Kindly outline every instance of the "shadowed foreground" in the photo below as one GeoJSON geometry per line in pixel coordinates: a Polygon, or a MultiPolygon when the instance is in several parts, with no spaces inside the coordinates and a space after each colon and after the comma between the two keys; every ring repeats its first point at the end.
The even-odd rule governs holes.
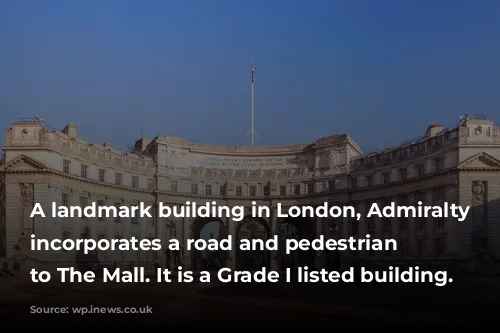
{"type": "Polygon", "coordinates": [[[452,328],[456,328],[490,321],[487,314],[498,310],[497,291],[487,284],[456,283],[443,288],[411,285],[360,285],[334,284],[330,285],[308,284],[225,284],[218,283],[162,284],[157,283],[128,285],[122,284],[71,284],[51,283],[44,285],[29,283],[14,283],[1,280],[4,299],[0,299],[1,317],[11,316],[44,326],[60,320],[70,319],[76,323],[96,325],[111,323],[115,326],[139,323],[143,326],[153,325],[157,327],[202,328],[262,328],[271,326],[276,328],[319,327],[344,327],[349,328],[399,325],[411,323],[412,327],[429,327],[436,324],[452,328]],[[92,306],[121,307],[152,307],[153,314],[88,314],[84,315],[54,314],[30,314],[30,306],[59,307],[87,307],[92,306]],[[10,299],[5,297],[10,293],[10,299]]]}

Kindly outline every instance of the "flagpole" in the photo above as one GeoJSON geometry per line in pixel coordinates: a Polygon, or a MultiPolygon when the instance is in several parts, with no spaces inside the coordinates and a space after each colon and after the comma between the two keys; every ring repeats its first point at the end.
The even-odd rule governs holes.
{"type": "Polygon", "coordinates": [[[254,87],[255,75],[254,66],[252,63],[252,74],[251,93],[251,145],[254,146],[254,139],[255,135],[254,124],[254,87]]]}

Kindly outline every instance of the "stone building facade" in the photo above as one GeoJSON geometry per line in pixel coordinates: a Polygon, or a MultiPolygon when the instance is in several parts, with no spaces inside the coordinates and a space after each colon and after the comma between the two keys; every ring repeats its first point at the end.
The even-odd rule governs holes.
{"type": "MultiPolygon", "coordinates": [[[[490,120],[465,117],[458,126],[446,129],[439,125],[430,125],[423,137],[403,145],[369,154],[362,154],[360,147],[347,135],[337,135],[320,139],[312,143],[271,147],[229,147],[195,144],[180,138],[160,135],[152,140],[143,138],[137,141],[133,150],[123,151],[107,143],[102,145],[90,143],[79,137],[77,127],[71,124],[62,131],[51,130],[37,120],[16,122],[8,129],[0,171],[1,179],[0,236],[2,256],[12,257],[19,249],[20,239],[34,233],[40,238],[144,238],[175,239],[198,238],[204,224],[218,219],[235,242],[240,238],[268,237],[277,234],[284,223],[294,225],[302,238],[310,238],[323,234],[328,238],[364,237],[368,233],[374,238],[392,238],[400,241],[397,252],[343,253],[343,257],[359,257],[377,261],[458,261],[472,263],[496,262],[500,255],[500,129],[490,120]],[[451,219],[364,219],[359,220],[311,218],[278,220],[275,209],[268,219],[247,218],[238,223],[230,219],[157,218],[144,219],[130,218],[61,219],[30,217],[30,213],[36,201],[49,210],[51,203],[85,206],[94,201],[98,205],[134,206],[141,202],[152,205],[162,202],[171,205],[184,205],[186,201],[202,203],[213,201],[220,205],[250,206],[252,201],[268,206],[318,205],[324,202],[355,205],[362,213],[373,202],[411,204],[418,201],[438,205],[446,201],[473,207],[464,223],[451,219]]],[[[129,252],[103,255],[107,261],[150,261],[155,254],[163,263],[172,253],[163,252],[154,254],[129,252]]],[[[226,265],[235,268],[243,268],[249,257],[235,250],[225,256],[226,265]]],[[[196,255],[183,247],[176,255],[176,262],[194,268],[198,265],[196,255]]],[[[325,264],[328,253],[318,252],[303,254],[302,264],[321,266],[325,264]]],[[[73,253],[29,253],[38,260],[71,260],[73,253]]],[[[281,267],[279,253],[267,254],[261,263],[275,269],[281,267]]]]}

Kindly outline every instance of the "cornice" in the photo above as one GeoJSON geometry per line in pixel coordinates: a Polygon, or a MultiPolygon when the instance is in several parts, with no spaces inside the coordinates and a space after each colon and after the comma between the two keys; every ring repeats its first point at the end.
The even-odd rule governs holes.
{"type": "Polygon", "coordinates": [[[230,195],[220,196],[214,195],[212,196],[179,192],[173,192],[154,190],[149,190],[116,185],[116,184],[105,183],[64,173],[53,169],[13,170],[6,170],[2,171],[3,174],[20,175],[50,175],[84,183],[103,188],[107,188],[119,191],[162,197],[183,198],[187,200],[213,200],[218,201],[222,200],[241,201],[284,201],[297,200],[318,199],[325,197],[343,196],[361,192],[387,189],[392,187],[401,186],[418,182],[426,181],[447,175],[462,172],[500,172],[500,168],[485,168],[477,167],[460,169],[455,167],[438,173],[434,173],[401,181],[392,182],[386,185],[378,185],[354,189],[341,189],[308,194],[278,196],[240,196],[230,195]]]}
{"type": "Polygon", "coordinates": [[[438,176],[442,176],[459,171],[461,171],[455,168],[451,168],[443,171],[425,175],[421,177],[410,178],[403,181],[398,181],[392,182],[388,184],[384,184],[376,185],[368,187],[364,187],[355,189],[350,189],[350,192],[355,193],[366,191],[370,191],[389,188],[395,186],[399,186],[427,180],[438,177],[438,176]]]}
{"type": "Polygon", "coordinates": [[[7,174],[26,175],[52,175],[71,180],[73,180],[92,185],[122,191],[132,192],[144,194],[148,194],[153,195],[155,191],[136,188],[116,185],[116,184],[105,183],[86,178],[79,177],[55,170],[51,169],[44,169],[38,170],[34,169],[32,170],[5,170],[1,173],[7,174]]]}
{"type": "MultiPolygon", "coordinates": [[[[40,146],[4,146],[3,149],[4,151],[13,150],[17,151],[34,150],[50,152],[60,154],[64,157],[66,156],[89,164],[93,164],[104,167],[112,168],[116,170],[120,170],[126,172],[133,172],[137,174],[148,176],[150,175],[145,169],[156,169],[156,164],[153,159],[148,157],[147,159],[151,161],[155,165],[151,166],[138,166],[130,168],[126,167],[134,164],[127,164],[120,162],[112,161],[108,159],[94,155],[89,155],[94,157],[90,158],[87,156],[81,155],[72,150],[61,149],[59,146],[47,145],[42,145],[40,146]]],[[[122,154],[121,156],[126,154],[122,154]]]]}

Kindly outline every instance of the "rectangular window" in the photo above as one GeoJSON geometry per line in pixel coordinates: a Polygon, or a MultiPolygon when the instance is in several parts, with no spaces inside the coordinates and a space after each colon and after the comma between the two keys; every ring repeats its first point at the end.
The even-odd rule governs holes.
{"type": "Polygon", "coordinates": [[[88,176],[88,166],[84,165],[81,165],[81,177],[83,178],[87,178],[88,176]]]}
{"type": "Polygon", "coordinates": [[[435,166],[435,168],[434,166],[436,172],[441,172],[443,170],[444,162],[443,164],[443,159],[441,158],[436,158],[434,162],[435,166]]]}
{"type": "Polygon", "coordinates": [[[154,179],[148,179],[148,189],[150,190],[154,190],[155,188],[155,183],[154,179]]]}
{"type": "Polygon", "coordinates": [[[313,183],[309,183],[308,185],[307,183],[307,193],[310,194],[314,193],[314,185],[313,183]]]}
{"type": "Polygon", "coordinates": [[[115,173],[115,184],[118,185],[122,185],[122,174],[120,173],[115,173]]]}
{"type": "Polygon", "coordinates": [[[334,180],[330,180],[329,182],[328,180],[328,188],[329,192],[333,192],[335,189],[335,182],[334,180]]]}
{"type": "Polygon", "coordinates": [[[400,171],[400,179],[401,181],[405,181],[407,178],[407,169],[405,168],[401,168],[400,171]]]}
{"type": "Polygon", "coordinates": [[[226,190],[226,185],[224,184],[225,185],[221,185],[219,189],[219,193],[221,196],[225,196],[227,191],[226,190]]]}
{"type": "Polygon", "coordinates": [[[136,216],[131,216],[131,224],[136,225],[140,224],[139,223],[139,218],[137,214],[133,214],[136,216]]]}
{"type": "Polygon", "coordinates": [[[236,186],[236,196],[242,196],[242,186],[236,186]]]}
{"type": "Polygon", "coordinates": [[[387,172],[382,174],[382,179],[383,185],[387,185],[390,184],[391,180],[391,173],[389,172],[387,172]]]}
{"type": "MultiPolygon", "coordinates": [[[[104,207],[105,205],[105,201],[103,200],[98,200],[97,202],[97,206],[100,207],[104,207]]],[[[104,221],[105,218],[102,215],[101,217],[97,217],[97,220],[100,221],[104,221]]]]}
{"type": "Polygon", "coordinates": [[[70,172],[70,161],[66,160],[63,160],[63,172],[69,174],[70,172]]]}
{"type": "Polygon", "coordinates": [[[170,191],[174,193],[178,192],[177,191],[177,182],[175,181],[171,181],[170,186],[170,191]]]}
{"type": "Polygon", "coordinates": [[[372,187],[373,185],[373,176],[365,176],[366,184],[367,187],[372,187]]]}
{"type": "Polygon", "coordinates": [[[265,196],[269,196],[270,194],[270,187],[269,185],[265,185],[263,188],[263,193],[264,191],[263,195],[265,196]]]}
{"type": "Polygon", "coordinates": [[[198,194],[198,184],[191,184],[191,194],[198,194]]]}
{"type": "Polygon", "coordinates": [[[62,206],[69,207],[70,205],[70,203],[69,194],[65,193],[62,193],[62,198],[61,203],[62,201],[62,206]]]}
{"type": "Polygon", "coordinates": [[[280,194],[281,196],[285,196],[286,194],[286,187],[285,185],[281,185],[280,188],[280,194]]]}
{"type": "MultiPolygon", "coordinates": [[[[117,215],[116,217],[115,215],[114,222],[117,223],[122,223],[121,218],[117,215]]],[[[116,208],[119,213],[119,210],[121,206],[121,204],[116,202],[115,205],[116,208]]]]}
{"type": "Polygon", "coordinates": [[[424,164],[418,164],[416,167],[417,173],[417,177],[423,177],[425,173],[425,171],[424,164]]]}
{"type": "Polygon", "coordinates": [[[211,196],[212,194],[212,186],[210,185],[205,185],[205,195],[211,196]]]}
{"type": "Polygon", "coordinates": [[[101,169],[99,171],[99,181],[101,182],[105,182],[105,170],[101,169]]]}
{"type": "Polygon", "coordinates": [[[293,194],[295,195],[299,195],[301,194],[300,191],[301,193],[300,189],[300,185],[294,185],[293,190],[293,194]]]}
{"type": "Polygon", "coordinates": [[[134,188],[138,188],[139,186],[139,178],[136,176],[132,176],[132,187],[134,188]]]}
{"type": "MultiPolygon", "coordinates": [[[[88,206],[88,197],[80,197],[80,207],[83,209],[88,206]]],[[[82,219],[86,219],[86,217],[82,215],[82,219]]]]}
{"type": "Polygon", "coordinates": [[[255,197],[256,195],[256,186],[250,186],[249,191],[250,189],[250,196],[255,197]]]}

